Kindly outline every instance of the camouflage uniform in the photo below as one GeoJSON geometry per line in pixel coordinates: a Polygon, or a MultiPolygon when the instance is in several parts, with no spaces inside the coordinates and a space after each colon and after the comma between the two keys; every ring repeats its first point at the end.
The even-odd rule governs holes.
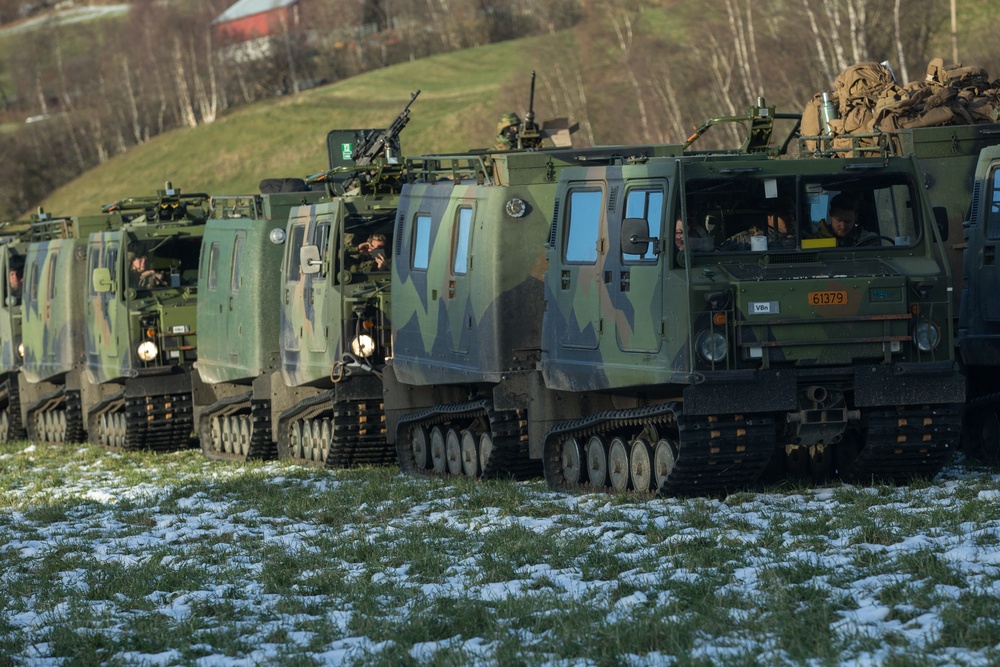
{"type": "Polygon", "coordinates": [[[495,146],[496,150],[512,150],[518,148],[517,133],[521,123],[520,117],[515,112],[509,112],[500,116],[497,125],[497,140],[495,146]]]}

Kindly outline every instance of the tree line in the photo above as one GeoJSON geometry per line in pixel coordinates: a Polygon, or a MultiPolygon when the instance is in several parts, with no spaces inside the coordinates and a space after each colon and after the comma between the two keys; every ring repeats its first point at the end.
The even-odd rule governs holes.
{"type": "MultiPolygon", "coordinates": [[[[551,115],[566,115],[579,124],[577,144],[683,141],[693,126],[708,117],[740,114],[761,95],[785,111],[798,111],[818,91],[831,88],[834,77],[852,62],[890,60],[901,81],[921,77],[928,58],[931,43],[948,28],[947,0],[586,0],[301,0],[301,12],[275,35],[248,48],[219,43],[213,36],[210,22],[231,4],[231,0],[165,3],[158,0],[135,0],[125,17],[66,26],[48,25],[10,38],[9,56],[0,66],[0,79],[9,82],[0,92],[0,120],[40,119],[0,136],[0,220],[22,215],[58,186],[98,164],[167,130],[212,122],[229,109],[400,62],[512,38],[568,31],[572,39],[542,40],[534,57],[540,67],[539,104],[551,115]],[[687,17],[688,30],[672,32],[660,27],[668,14],[687,17]]],[[[996,73],[1000,68],[988,39],[963,49],[962,58],[996,73]]],[[[0,20],[8,20],[24,2],[0,0],[0,20]]],[[[499,105],[519,108],[521,81],[499,105]]],[[[733,141],[724,132],[706,145],[733,141]]]]}

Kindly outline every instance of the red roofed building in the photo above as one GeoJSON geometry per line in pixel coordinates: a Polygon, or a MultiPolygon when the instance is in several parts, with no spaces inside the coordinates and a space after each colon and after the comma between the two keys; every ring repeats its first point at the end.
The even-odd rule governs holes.
{"type": "Polygon", "coordinates": [[[244,42],[265,37],[284,34],[289,31],[296,30],[299,24],[299,0],[239,0],[220,15],[212,23],[213,34],[218,44],[244,42]]]}

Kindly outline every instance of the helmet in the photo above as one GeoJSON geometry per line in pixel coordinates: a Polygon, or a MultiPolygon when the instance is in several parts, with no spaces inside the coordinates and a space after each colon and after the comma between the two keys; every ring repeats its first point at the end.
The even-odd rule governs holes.
{"type": "Polygon", "coordinates": [[[521,124],[521,120],[517,114],[513,112],[503,114],[499,117],[497,125],[497,134],[500,135],[510,126],[518,126],[521,124]]]}

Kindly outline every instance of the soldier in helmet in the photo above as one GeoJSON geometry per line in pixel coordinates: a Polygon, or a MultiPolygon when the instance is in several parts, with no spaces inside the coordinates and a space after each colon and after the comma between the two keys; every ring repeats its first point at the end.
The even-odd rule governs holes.
{"type": "Polygon", "coordinates": [[[498,150],[512,150],[518,148],[518,134],[521,123],[520,117],[515,112],[509,112],[500,116],[497,125],[497,139],[495,147],[498,150]]]}

